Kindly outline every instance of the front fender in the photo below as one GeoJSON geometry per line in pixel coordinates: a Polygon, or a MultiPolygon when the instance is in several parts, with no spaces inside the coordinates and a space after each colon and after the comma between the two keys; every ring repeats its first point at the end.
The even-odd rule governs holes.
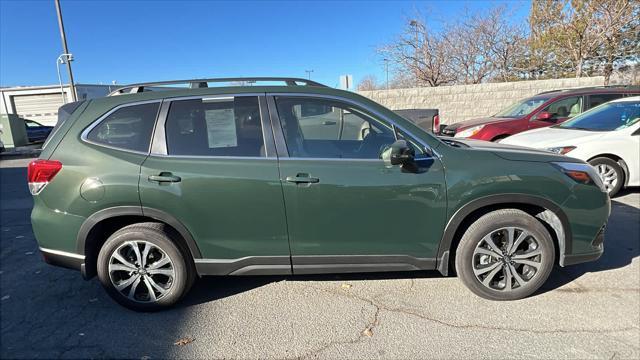
{"type": "Polygon", "coordinates": [[[437,262],[437,267],[440,272],[446,275],[448,272],[448,267],[449,257],[453,249],[451,247],[458,231],[463,223],[466,218],[475,212],[492,207],[501,207],[534,205],[546,209],[536,216],[554,229],[557,240],[560,253],[560,264],[564,265],[564,258],[566,254],[571,254],[572,248],[572,236],[571,229],[568,218],[562,209],[552,201],[536,196],[526,194],[514,193],[507,194],[499,194],[486,196],[475,199],[465,204],[458,209],[449,220],[445,228],[438,251],[437,262]]]}

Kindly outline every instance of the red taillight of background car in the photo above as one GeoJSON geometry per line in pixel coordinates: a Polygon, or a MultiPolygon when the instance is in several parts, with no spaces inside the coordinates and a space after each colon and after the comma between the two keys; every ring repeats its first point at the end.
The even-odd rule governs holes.
{"type": "Polygon", "coordinates": [[[439,115],[435,115],[433,118],[433,128],[432,130],[435,135],[438,135],[440,132],[440,122],[439,115]]]}
{"type": "Polygon", "coordinates": [[[32,195],[38,194],[55,176],[62,168],[62,164],[60,161],[52,160],[46,160],[38,159],[29,163],[28,168],[28,181],[29,189],[32,195]]]}

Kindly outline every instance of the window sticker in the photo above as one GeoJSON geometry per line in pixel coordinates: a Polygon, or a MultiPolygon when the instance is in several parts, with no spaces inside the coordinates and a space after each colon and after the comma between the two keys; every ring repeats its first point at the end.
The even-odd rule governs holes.
{"type": "Polygon", "coordinates": [[[209,148],[237,147],[237,137],[234,108],[226,108],[224,109],[205,110],[205,117],[207,129],[208,143],[209,148]]]}

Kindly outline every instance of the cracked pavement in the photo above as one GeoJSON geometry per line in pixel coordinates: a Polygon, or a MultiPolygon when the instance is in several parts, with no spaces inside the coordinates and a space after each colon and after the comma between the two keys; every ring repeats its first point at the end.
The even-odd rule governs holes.
{"type": "Polygon", "coordinates": [[[174,309],[154,314],[135,313],[117,305],[105,293],[96,279],[84,282],[78,272],[49,266],[41,260],[29,221],[32,202],[25,183],[27,160],[1,160],[0,165],[0,247],[0,288],[1,358],[281,358],[294,359],[335,358],[503,358],[640,359],[640,191],[633,189],[614,199],[612,216],[607,229],[604,255],[599,261],[565,268],[556,268],[542,290],[531,298],[510,302],[485,301],[472,294],[454,277],[443,277],[436,272],[300,276],[296,277],[208,277],[198,281],[187,298],[174,309]],[[173,344],[184,338],[193,338],[192,342],[179,346],[173,344]]]}

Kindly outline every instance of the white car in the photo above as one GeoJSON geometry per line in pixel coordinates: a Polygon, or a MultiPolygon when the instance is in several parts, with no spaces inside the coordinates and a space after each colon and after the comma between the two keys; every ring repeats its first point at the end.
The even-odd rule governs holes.
{"type": "Polygon", "coordinates": [[[613,197],[623,186],[640,186],[640,96],[633,96],[619,99],[603,104],[577,116],[570,120],[550,127],[531,130],[511,136],[500,141],[503,144],[517,145],[547,150],[587,161],[596,168],[609,194],[613,197]]]}

